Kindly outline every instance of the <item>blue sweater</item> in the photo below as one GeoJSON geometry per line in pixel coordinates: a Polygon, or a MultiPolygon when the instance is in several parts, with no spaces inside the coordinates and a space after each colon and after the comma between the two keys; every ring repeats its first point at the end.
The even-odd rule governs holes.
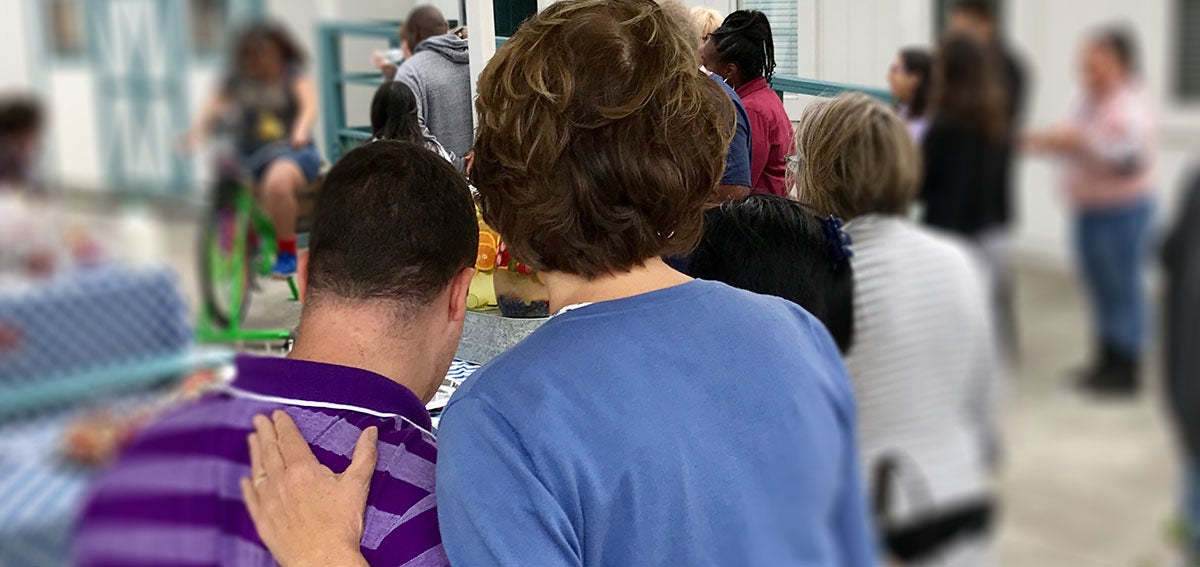
{"type": "Polygon", "coordinates": [[[727,84],[722,77],[714,73],[708,75],[720,85],[733,102],[737,122],[735,132],[726,154],[726,167],[721,180],[721,185],[739,185],[748,187],[752,186],[751,177],[751,133],[748,115],[742,102],[736,91],[727,84]]]}
{"type": "Polygon", "coordinates": [[[590,305],[556,316],[528,338],[478,371],[452,398],[440,426],[437,483],[440,528],[451,564],[462,566],[679,566],[874,565],[875,557],[857,462],[853,392],[837,350],[821,323],[798,306],[781,299],[756,295],[718,283],[697,281],[633,297],[590,305]]]}

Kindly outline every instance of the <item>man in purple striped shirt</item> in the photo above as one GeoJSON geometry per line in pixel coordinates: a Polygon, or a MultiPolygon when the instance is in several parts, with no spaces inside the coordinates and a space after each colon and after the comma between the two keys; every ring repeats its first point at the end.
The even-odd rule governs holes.
{"type": "Polygon", "coordinates": [[[295,348],[287,360],[239,356],[234,379],[214,393],[167,413],[148,427],[97,483],[80,519],[72,551],[77,564],[85,566],[271,565],[275,562],[258,537],[242,499],[239,481],[250,475],[247,436],[253,431],[252,417],[282,408],[294,421],[321,463],[335,470],[346,469],[360,434],[372,425],[378,428],[378,458],[371,481],[360,550],[371,564],[423,566],[448,565],[439,534],[434,488],[436,447],[426,403],[435,394],[448,369],[461,334],[478,235],[474,206],[465,181],[446,161],[418,146],[397,142],[373,142],[346,154],[327,176],[316,206],[306,298],[295,348]]]}

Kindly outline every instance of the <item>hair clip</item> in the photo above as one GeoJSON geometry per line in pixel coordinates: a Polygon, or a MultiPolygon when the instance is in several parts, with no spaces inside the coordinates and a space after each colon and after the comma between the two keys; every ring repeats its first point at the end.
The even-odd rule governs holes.
{"type": "Polygon", "coordinates": [[[839,265],[853,257],[853,252],[849,245],[853,242],[850,236],[843,229],[843,224],[840,219],[831,215],[822,221],[823,229],[830,249],[830,253],[834,260],[835,266],[839,265]]]}

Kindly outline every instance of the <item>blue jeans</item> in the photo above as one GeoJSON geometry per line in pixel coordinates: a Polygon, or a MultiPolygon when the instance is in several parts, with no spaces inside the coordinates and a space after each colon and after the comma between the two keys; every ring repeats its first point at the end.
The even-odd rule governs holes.
{"type": "Polygon", "coordinates": [[[261,182],[267,170],[276,160],[285,159],[292,161],[302,172],[307,182],[311,184],[319,174],[321,163],[321,157],[314,143],[309,144],[301,148],[294,148],[284,143],[274,143],[260,148],[256,151],[244,152],[239,158],[243,166],[247,168],[256,182],[261,182]]]}
{"type": "Polygon", "coordinates": [[[1151,198],[1145,198],[1130,204],[1112,209],[1080,212],[1076,225],[1076,241],[1083,274],[1091,303],[1096,336],[1107,344],[1134,358],[1141,354],[1145,341],[1147,325],[1147,310],[1143,274],[1148,255],[1154,206],[1151,198]]]}

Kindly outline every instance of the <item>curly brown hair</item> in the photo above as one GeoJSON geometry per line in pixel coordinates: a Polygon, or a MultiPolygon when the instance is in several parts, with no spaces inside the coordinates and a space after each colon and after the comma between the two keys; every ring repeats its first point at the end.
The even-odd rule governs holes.
{"type": "Polygon", "coordinates": [[[716,83],[697,71],[694,35],[687,20],[650,0],[570,0],[556,3],[525,22],[497,52],[478,79],[478,116],[472,179],[479,191],[484,219],[501,234],[514,256],[535,269],[563,272],[591,279],[628,271],[657,256],[686,253],[694,247],[702,230],[702,211],[716,200],[715,189],[725,165],[724,157],[735,126],[732,103],[716,83]]]}

